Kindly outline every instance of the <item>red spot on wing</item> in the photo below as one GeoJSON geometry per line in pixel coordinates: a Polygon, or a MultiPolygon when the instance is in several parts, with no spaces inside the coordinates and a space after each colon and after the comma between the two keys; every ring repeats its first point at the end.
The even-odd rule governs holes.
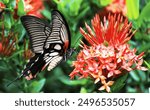
{"type": "Polygon", "coordinates": [[[69,46],[69,40],[66,40],[64,46],[64,48],[65,52],[66,52],[69,46]]]}

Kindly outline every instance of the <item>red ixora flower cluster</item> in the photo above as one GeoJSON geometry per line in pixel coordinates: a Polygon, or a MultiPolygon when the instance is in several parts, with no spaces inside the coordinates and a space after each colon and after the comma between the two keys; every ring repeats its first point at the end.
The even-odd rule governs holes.
{"type": "Polygon", "coordinates": [[[86,28],[88,32],[87,34],[82,28],[80,28],[80,32],[89,43],[92,46],[88,46],[82,42],[80,43],[82,43],[81,47],[84,49],[80,51],[80,52],[77,57],[77,60],[72,63],[75,68],[70,75],[70,76],[72,80],[75,76],[79,76],[79,79],[83,78],[87,78],[89,76],[95,79],[95,83],[101,82],[102,86],[98,89],[101,90],[105,90],[105,88],[107,92],[110,92],[110,86],[112,86],[114,82],[112,79],[136,69],[143,70],[143,71],[147,70],[146,68],[141,66],[143,62],[142,58],[144,54],[144,52],[143,51],[140,55],[136,55],[136,49],[131,50],[129,44],[127,44],[127,40],[128,42],[136,31],[132,32],[131,30],[132,24],[128,22],[128,20],[123,21],[123,17],[119,15],[109,15],[107,21],[105,17],[104,18],[103,23],[100,19],[98,14],[96,14],[94,18],[93,18],[91,22],[92,23],[93,31],[90,27],[90,26],[85,23],[86,28]]]}
{"type": "Polygon", "coordinates": [[[17,43],[16,35],[13,33],[9,33],[7,37],[5,37],[4,32],[4,25],[2,25],[2,34],[0,36],[0,57],[8,57],[12,55],[16,49],[16,41],[17,43]]]}

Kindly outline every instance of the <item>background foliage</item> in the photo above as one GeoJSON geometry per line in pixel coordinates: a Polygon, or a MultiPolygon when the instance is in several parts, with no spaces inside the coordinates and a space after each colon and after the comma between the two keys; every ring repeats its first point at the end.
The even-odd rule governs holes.
{"type": "MultiPolygon", "coordinates": [[[[24,67],[27,61],[24,57],[24,50],[25,52],[24,43],[24,39],[26,39],[26,44],[28,44],[28,37],[20,21],[20,16],[27,14],[24,9],[24,0],[19,0],[17,14],[17,18],[14,17],[15,10],[16,6],[16,0],[0,0],[1,3],[5,4],[5,9],[0,9],[0,43],[2,38],[3,23],[4,25],[4,33],[6,38],[10,32],[11,32],[17,35],[16,39],[15,51],[12,55],[8,56],[2,56],[2,51],[0,54],[0,92],[47,92],[51,93],[56,92],[79,92],[83,93],[90,92],[98,92],[98,85],[94,85],[92,80],[90,78],[78,80],[79,79],[70,80],[69,75],[73,69],[71,66],[72,61],[75,60],[76,53],[69,59],[65,62],[63,62],[56,67],[56,68],[49,72],[46,70],[40,73],[36,79],[28,81],[24,78],[16,82],[8,87],[6,85],[20,74],[24,67]]],[[[106,7],[113,3],[112,0],[43,0],[44,6],[45,7],[42,11],[43,18],[49,22],[51,18],[51,10],[56,9],[62,12],[66,19],[70,28],[71,36],[71,46],[79,51],[80,49],[78,45],[79,43],[79,39],[83,39],[79,31],[79,27],[85,27],[84,24],[86,21],[89,25],[91,19],[97,12],[102,16],[106,15],[111,12],[107,10],[106,11],[106,7]]],[[[144,51],[145,53],[144,59],[145,61],[144,65],[149,69],[150,67],[150,13],[149,15],[150,7],[150,0],[126,0],[126,4],[123,4],[127,7],[127,11],[126,15],[133,24],[133,29],[137,29],[137,33],[133,36],[131,41],[129,42],[133,48],[137,48],[137,54],[144,51]]],[[[116,80],[114,85],[111,87],[112,92],[149,92],[150,86],[150,71],[142,72],[144,71],[133,71],[128,75],[122,76],[116,80]]]]}

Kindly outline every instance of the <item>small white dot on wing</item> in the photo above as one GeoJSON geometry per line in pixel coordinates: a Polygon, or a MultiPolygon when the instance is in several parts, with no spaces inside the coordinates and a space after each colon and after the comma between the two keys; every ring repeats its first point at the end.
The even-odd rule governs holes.
{"type": "Polygon", "coordinates": [[[61,46],[58,44],[57,43],[54,47],[54,49],[59,50],[61,50],[61,46]]]}
{"type": "Polygon", "coordinates": [[[59,54],[58,52],[54,52],[49,54],[51,56],[55,56],[59,54]]]}

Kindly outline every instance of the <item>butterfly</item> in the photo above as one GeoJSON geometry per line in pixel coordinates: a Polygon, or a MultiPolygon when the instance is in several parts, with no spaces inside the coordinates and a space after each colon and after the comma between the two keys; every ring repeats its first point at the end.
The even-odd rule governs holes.
{"type": "Polygon", "coordinates": [[[50,24],[46,23],[39,18],[35,17],[36,16],[26,15],[21,17],[21,21],[24,27],[28,34],[31,45],[31,49],[34,54],[35,54],[29,61],[26,65],[21,75],[17,78],[15,80],[19,79],[23,76],[28,80],[30,80],[36,77],[37,73],[41,72],[43,70],[47,67],[47,70],[50,71],[58,65],[64,58],[65,61],[67,57],[71,56],[72,52],[73,54],[74,49],[70,48],[70,44],[71,40],[70,37],[70,33],[68,25],[65,19],[61,13],[57,10],[53,10],[52,13],[52,19],[50,24]]]}

